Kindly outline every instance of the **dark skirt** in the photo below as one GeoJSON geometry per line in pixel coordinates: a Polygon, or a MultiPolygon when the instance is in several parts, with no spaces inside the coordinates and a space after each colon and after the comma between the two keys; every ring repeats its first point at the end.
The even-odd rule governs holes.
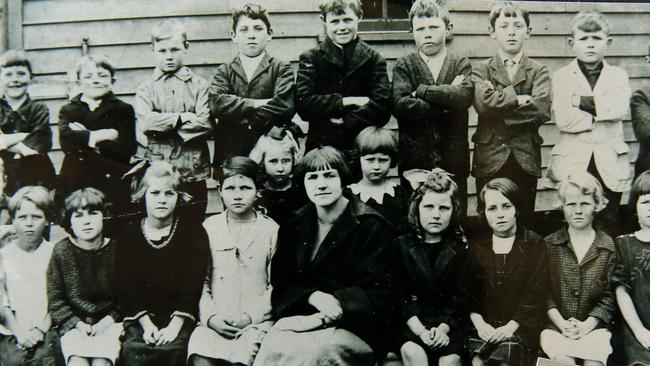
{"type": "Polygon", "coordinates": [[[138,322],[129,323],[125,328],[122,338],[122,346],[119,364],[123,366],[185,366],[187,363],[187,348],[190,336],[194,328],[194,323],[186,321],[177,338],[172,342],[164,345],[158,346],[146,344],[143,339],[143,330],[138,322]]]}
{"type": "Polygon", "coordinates": [[[50,330],[45,334],[44,341],[38,344],[34,347],[28,350],[18,348],[16,338],[12,335],[0,335],[0,365],[5,366],[58,366],[65,365],[61,352],[60,343],[58,332],[54,330],[50,330]]]}

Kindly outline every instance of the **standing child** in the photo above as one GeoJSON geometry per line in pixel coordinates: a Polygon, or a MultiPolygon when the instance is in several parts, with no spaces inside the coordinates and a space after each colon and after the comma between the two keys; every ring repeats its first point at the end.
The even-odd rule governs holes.
{"type": "Polygon", "coordinates": [[[8,177],[7,188],[8,194],[12,194],[22,187],[32,185],[40,185],[52,190],[55,185],[55,170],[47,154],[52,145],[52,132],[49,125],[49,110],[45,104],[31,100],[27,90],[32,78],[32,65],[25,52],[18,50],[8,50],[0,56],[0,85],[3,95],[0,101],[0,158],[5,162],[5,171],[8,177]]]}
{"type": "Polygon", "coordinates": [[[185,365],[187,361],[187,345],[197,319],[200,299],[210,255],[207,235],[200,222],[191,217],[178,214],[177,205],[183,194],[179,189],[181,176],[168,162],[156,161],[148,168],[132,195],[133,200],[144,205],[146,216],[139,221],[129,225],[122,230],[117,251],[117,279],[120,307],[124,316],[124,332],[120,358],[123,365],[152,366],[172,366],[185,365]]]}
{"type": "Polygon", "coordinates": [[[622,326],[622,339],[623,357],[626,365],[650,365],[650,302],[650,282],[648,278],[650,274],[650,171],[645,171],[635,179],[630,194],[630,205],[634,205],[640,229],[634,233],[621,236],[616,239],[616,245],[619,263],[614,274],[613,280],[618,304],[624,319],[622,326]]]}
{"type": "Polygon", "coordinates": [[[151,32],[152,51],[156,62],[156,67],[151,78],[140,85],[136,92],[136,137],[139,144],[137,154],[138,158],[150,160],[163,160],[171,163],[181,175],[182,190],[191,196],[191,200],[184,209],[196,222],[202,222],[207,206],[207,188],[205,180],[210,177],[210,159],[206,139],[212,134],[212,124],[208,102],[209,82],[195,74],[183,63],[189,47],[187,32],[184,26],[177,21],[166,20],[156,25],[151,32]]]}
{"type": "Polygon", "coordinates": [[[317,47],[307,51],[300,55],[296,82],[297,86],[296,108],[301,117],[310,124],[307,140],[307,150],[324,145],[332,146],[344,152],[350,158],[354,138],[365,127],[371,125],[384,126],[390,118],[390,86],[387,74],[385,59],[357,36],[359,22],[362,16],[362,5],[360,0],[321,0],[319,7],[321,20],[325,26],[326,39],[317,47]]]}
{"type": "Polygon", "coordinates": [[[258,168],[256,162],[244,157],[233,157],[224,161],[220,195],[224,200],[225,211],[209,218],[203,224],[210,239],[212,263],[200,302],[200,314],[201,324],[194,331],[190,339],[188,355],[194,366],[227,365],[251,365],[264,336],[271,326],[271,293],[270,272],[271,260],[276,246],[278,226],[273,220],[254,209],[258,168]]]}
{"type": "Polygon", "coordinates": [[[229,63],[220,65],[212,80],[210,90],[210,107],[213,114],[218,120],[215,135],[215,154],[213,164],[220,172],[219,166],[226,158],[238,155],[248,155],[260,136],[266,134],[274,126],[293,125],[295,84],[293,70],[288,62],[281,61],[268,54],[266,50],[272,36],[271,26],[266,10],[257,4],[247,4],[233,11],[231,36],[239,51],[237,56],[229,63]]]}
{"type": "Polygon", "coordinates": [[[477,130],[472,139],[475,145],[472,173],[476,178],[477,192],[490,180],[497,177],[506,177],[516,183],[522,191],[522,201],[520,212],[525,224],[533,224],[531,216],[534,211],[538,177],[541,177],[541,156],[540,147],[542,140],[538,132],[539,126],[550,119],[550,85],[547,67],[527,57],[523,50],[525,42],[530,36],[531,30],[529,12],[512,2],[496,2],[489,15],[489,25],[490,37],[496,40],[497,54],[486,61],[476,64],[473,70],[474,93],[475,97],[474,105],[478,114],[477,130]]]}
{"type": "Polygon", "coordinates": [[[111,214],[122,213],[128,198],[128,186],[121,178],[129,170],[131,158],[136,150],[134,110],[132,106],[118,99],[112,92],[116,68],[106,56],[86,56],[77,61],[76,72],[81,92],[61,108],[59,115],[59,137],[62,149],[65,155],[59,176],[59,189],[57,193],[61,197],[61,201],[71,193],[81,188],[92,187],[105,193],[111,214]]]}
{"type": "Polygon", "coordinates": [[[11,243],[0,250],[0,293],[0,297],[4,302],[0,308],[0,366],[22,366],[27,365],[52,366],[61,365],[59,340],[57,332],[51,328],[52,322],[48,308],[48,303],[46,274],[54,246],[43,238],[43,234],[53,215],[53,204],[48,190],[38,186],[22,187],[10,198],[9,206],[17,236],[11,243]]]}
{"type": "Polygon", "coordinates": [[[306,204],[308,200],[303,188],[293,181],[294,168],[298,163],[302,155],[299,145],[290,131],[285,130],[279,140],[270,136],[265,135],[260,138],[250,154],[250,158],[262,167],[262,186],[259,191],[261,195],[259,205],[266,209],[266,214],[280,225],[290,217],[292,213],[306,204]]]}
{"type": "Polygon", "coordinates": [[[592,226],[594,216],[606,206],[608,200],[604,197],[602,187],[596,178],[587,173],[579,173],[568,177],[558,185],[558,193],[562,211],[568,226],[545,238],[550,284],[547,300],[548,317],[550,321],[546,329],[541,332],[540,339],[541,348],[550,358],[563,363],[576,364],[577,360],[582,360],[585,366],[605,365],[612,350],[610,343],[611,334],[608,329],[615,312],[615,302],[611,284],[612,277],[616,263],[616,251],[613,240],[603,232],[595,230],[592,226]]]}
{"type": "MultiPolygon", "coordinates": [[[[639,152],[635,164],[635,178],[650,168],[650,85],[646,84],[632,94],[630,101],[632,123],[636,138],[639,142],[639,152]]],[[[647,56],[645,56],[646,63],[650,64],[650,42],[648,42],[647,56]]]]}
{"type": "Polygon", "coordinates": [[[376,210],[390,223],[397,235],[404,232],[408,225],[406,219],[408,196],[409,192],[404,189],[397,180],[392,180],[387,178],[390,169],[397,164],[398,147],[395,134],[391,131],[380,127],[370,126],[360,132],[354,142],[354,151],[359,160],[362,177],[360,181],[349,185],[349,188],[353,195],[376,210]]]}
{"type": "Polygon", "coordinates": [[[53,323],[61,336],[61,349],[67,366],[107,366],[114,365],[120,350],[120,336],[122,332],[121,315],[117,308],[117,295],[115,289],[117,242],[103,236],[103,221],[106,210],[105,194],[94,188],[83,188],[72,193],[65,201],[65,217],[63,225],[70,235],[55,246],[47,273],[47,287],[50,311],[53,323]]]}
{"type": "Polygon", "coordinates": [[[405,172],[412,169],[422,169],[429,170],[439,167],[453,174],[458,185],[462,205],[461,209],[462,215],[466,214],[467,178],[469,173],[468,109],[472,102],[473,90],[471,79],[471,65],[468,59],[448,52],[446,45],[446,39],[451,36],[453,26],[450,21],[448,9],[434,0],[416,0],[408,13],[417,51],[398,59],[393,70],[393,90],[394,113],[399,123],[399,145],[400,169],[405,172]]]}
{"type": "Polygon", "coordinates": [[[549,164],[548,175],[552,182],[558,182],[575,172],[587,172],[596,177],[603,186],[605,195],[609,202],[607,208],[600,215],[607,225],[603,227],[610,232],[620,233],[618,210],[623,192],[629,189],[631,180],[631,172],[628,154],[630,150],[625,141],[622,121],[628,113],[631,92],[627,73],[621,68],[609,65],[604,59],[604,54],[611,42],[609,35],[609,26],[603,15],[597,12],[580,12],[572,21],[572,35],[567,39],[577,58],[553,74],[551,83],[553,99],[552,110],[555,123],[560,131],[560,140],[552,150],[549,164]]]}

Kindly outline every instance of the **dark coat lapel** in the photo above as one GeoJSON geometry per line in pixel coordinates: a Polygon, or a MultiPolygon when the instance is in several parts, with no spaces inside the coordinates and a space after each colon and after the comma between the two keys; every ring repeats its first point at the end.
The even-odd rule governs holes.
{"type": "Polygon", "coordinates": [[[251,78],[250,83],[252,84],[258,76],[259,76],[263,73],[271,66],[271,61],[270,63],[271,57],[267,54],[269,53],[265,53],[264,57],[263,57],[251,78]]]}
{"type": "Polygon", "coordinates": [[[417,74],[421,75],[425,80],[427,85],[435,85],[436,83],[426,63],[420,56],[418,52],[416,52],[412,55],[413,63],[417,69],[417,74]]]}
{"type": "Polygon", "coordinates": [[[239,55],[237,55],[233,60],[231,64],[231,67],[237,76],[241,78],[244,82],[246,84],[248,84],[248,80],[245,72],[242,65],[241,66],[241,61],[239,55]]]}
{"type": "Polygon", "coordinates": [[[319,263],[323,262],[331,252],[339,246],[351,232],[355,229],[359,222],[355,214],[355,201],[351,199],[342,215],[336,220],[321,244],[315,257],[311,264],[312,269],[313,268],[317,267],[319,263]]]}
{"type": "Polygon", "coordinates": [[[448,52],[441,66],[441,67],[436,84],[440,85],[441,84],[445,83],[444,80],[449,80],[448,84],[451,84],[451,82],[456,75],[449,75],[452,69],[451,67],[452,59],[451,61],[451,56],[448,52]]]}
{"type": "Polygon", "coordinates": [[[492,58],[490,62],[490,66],[492,70],[492,75],[494,79],[502,85],[507,86],[512,85],[512,82],[511,82],[504,65],[503,62],[498,55],[492,58]]]}
{"type": "Polygon", "coordinates": [[[287,222],[287,225],[296,225],[297,227],[294,233],[296,237],[291,239],[296,241],[296,256],[298,267],[301,270],[305,268],[309,265],[311,250],[316,233],[316,228],[315,223],[317,222],[316,210],[313,204],[309,204],[294,213],[294,219],[287,222]],[[313,223],[315,224],[304,225],[299,224],[303,222],[313,223]]]}
{"type": "Polygon", "coordinates": [[[359,39],[354,46],[353,54],[350,63],[353,67],[348,69],[346,74],[346,78],[355,73],[357,69],[358,69],[368,61],[372,57],[368,51],[368,46],[359,39]]]}
{"type": "Polygon", "coordinates": [[[344,66],[343,54],[342,49],[333,44],[333,43],[328,37],[321,45],[320,49],[323,56],[323,59],[329,63],[334,65],[338,67],[339,69],[343,70],[344,66]]]}
{"type": "MultiPolygon", "coordinates": [[[[512,85],[515,86],[527,80],[529,80],[527,75],[532,66],[529,61],[526,55],[522,55],[520,61],[519,66],[513,77],[512,85]]],[[[507,72],[506,75],[507,77],[507,72]]]]}

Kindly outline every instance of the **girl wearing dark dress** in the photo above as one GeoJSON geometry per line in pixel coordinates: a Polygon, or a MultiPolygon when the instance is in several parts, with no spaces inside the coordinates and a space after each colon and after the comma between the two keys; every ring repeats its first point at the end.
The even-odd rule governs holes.
{"type": "Polygon", "coordinates": [[[120,298],[120,306],[124,315],[124,333],[120,360],[125,365],[177,366],[186,365],[188,341],[198,316],[198,306],[210,256],[208,237],[200,222],[185,220],[175,214],[178,202],[184,194],[178,191],[180,180],[178,172],[167,162],[156,161],[148,169],[131,198],[137,202],[144,202],[147,217],[122,229],[117,253],[118,271],[118,290],[120,298]]]}
{"type": "Polygon", "coordinates": [[[105,193],[111,213],[121,212],[128,198],[128,186],[120,179],[128,170],[131,157],[136,150],[134,110],[131,105],[120,100],[113,94],[112,89],[116,69],[110,60],[104,56],[85,56],[77,62],[76,71],[81,93],[76,96],[67,104],[62,107],[59,114],[59,138],[62,149],[65,155],[59,176],[59,195],[62,199],[75,190],[86,187],[93,187],[105,193]],[[112,208],[113,203],[118,207],[112,208]]]}
{"type": "Polygon", "coordinates": [[[47,290],[52,321],[61,336],[61,349],[68,366],[107,366],[114,365],[120,351],[120,336],[122,332],[121,315],[117,307],[117,295],[115,288],[117,243],[103,236],[103,223],[105,208],[105,197],[103,193],[93,188],[83,188],[72,193],[65,201],[65,218],[63,224],[70,236],[57,243],[54,249],[47,272],[47,290]]]}
{"type": "Polygon", "coordinates": [[[448,173],[441,169],[435,169],[423,177],[420,187],[416,188],[409,202],[408,221],[413,227],[412,231],[395,239],[395,248],[399,252],[398,276],[401,293],[402,329],[400,344],[402,359],[405,366],[419,366],[438,365],[442,366],[461,365],[468,324],[470,290],[472,283],[473,270],[467,250],[467,243],[459,224],[460,220],[458,188],[448,173]]]}
{"type": "Polygon", "coordinates": [[[266,214],[279,224],[283,224],[291,215],[291,213],[305,205],[308,201],[303,188],[293,182],[294,167],[298,164],[302,156],[300,147],[290,131],[285,129],[280,129],[276,127],[271,132],[277,131],[277,136],[265,135],[260,137],[249,156],[262,168],[262,186],[259,191],[261,195],[258,204],[266,210],[266,214]]]}
{"type": "Polygon", "coordinates": [[[297,167],[297,175],[304,183],[306,192],[311,203],[296,212],[279,231],[277,249],[271,265],[272,305],[277,322],[264,339],[254,364],[258,366],[277,365],[287,366],[320,365],[376,365],[377,356],[384,356],[388,321],[392,312],[390,277],[391,258],[389,249],[391,234],[384,219],[373,209],[354,198],[348,198],[343,195],[343,187],[349,182],[350,172],[344,155],[333,147],[326,146],[309,151],[297,167]]]}
{"type": "Polygon", "coordinates": [[[622,345],[625,365],[650,365],[650,301],[650,283],[648,279],[650,275],[650,171],[644,171],[634,181],[630,195],[630,206],[635,207],[640,229],[632,234],[619,236],[616,240],[617,253],[619,257],[619,264],[616,269],[613,280],[617,301],[624,320],[621,325],[622,331],[622,345]]]}
{"type": "Polygon", "coordinates": [[[360,181],[349,185],[349,189],[356,197],[376,210],[391,224],[397,234],[404,233],[408,228],[406,216],[408,196],[409,192],[401,185],[397,179],[388,179],[388,174],[391,168],[395,167],[397,163],[398,143],[394,132],[380,127],[370,126],[361,131],[354,141],[354,151],[359,160],[359,164],[362,176],[360,181]]]}
{"type": "Polygon", "coordinates": [[[517,209],[520,205],[520,188],[508,178],[495,178],[485,185],[478,196],[478,212],[485,220],[493,233],[490,239],[472,242],[469,252],[479,265],[474,305],[470,318],[474,327],[474,332],[468,340],[469,351],[472,356],[472,365],[479,366],[488,364],[511,365],[531,365],[537,354],[538,335],[544,314],[546,267],[544,246],[540,244],[541,237],[521,226],[517,221],[517,209]]]}

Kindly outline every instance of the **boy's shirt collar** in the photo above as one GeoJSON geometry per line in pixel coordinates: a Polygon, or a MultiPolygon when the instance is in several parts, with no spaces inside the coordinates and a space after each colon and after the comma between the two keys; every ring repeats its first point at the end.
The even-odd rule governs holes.
{"type": "Polygon", "coordinates": [[[514,61],[513,67],[514,66],[519,66],[520,63],[523,56],[523,50],[521,50],[518,54],[513,57],[500,51],[499,50],[498,55],[504,66],[505,66],[507,61],[514,61]]]}
{"type": "Polygon", "coordinates": [[[238,55],[240,63],[249,82],[252,80],[253,76],[255,76],[255,72],[266,55],[265,51],[259,55],[254,57],[249,57],[241,53],[238,55]]]}
{"type": "Polygon", "coordinates": [[[442,69],[443,65],[448,53],[445,46],[440,52],[433,56],[428,56],[424,54],[420,51],[418,51],[420,58],[424,61],[432,75],[434,80],[437,80],[442,69]]]}
{"type": "Polygon", "coordinates": [[[601,60],[594,69],[588,69],[586,65],[580,60],[576,59],[578,67],[587,80],[593,90],[600,76],[604,66],[604,61],[601,60]]]}
{"type": "Polygon", "coordinates": [[[25,98],[21,104],[20,104],[16,110],[13,110],[13,109],[7,100],[5,95],[3,95],[0,99],[5,106],[11,111],[18,111],[28,106],[31,102],[31,98],[29,94],[26,94],[25,98]]]}
{"type": "Polygon", "coordinates": [[[161,78],[174,76],[180,80],[186,82],[192,78],[193,74],[191,70],[187,66],[183,66],[177,70],[173,73],[166,73],[160,69],[161,68],[156,67],[153,73],[153,79],[156,81],[161,79],[161,78]]]}

